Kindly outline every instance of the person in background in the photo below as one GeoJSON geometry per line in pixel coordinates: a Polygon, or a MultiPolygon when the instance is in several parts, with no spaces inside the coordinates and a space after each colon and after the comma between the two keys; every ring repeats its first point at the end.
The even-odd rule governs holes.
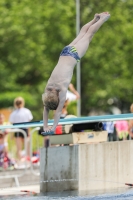
{"type": "MultiPolygon", "coordinates": [[[[9,121],[12,123],[17,123],[28,122],[32,120],[33,118],[33,116],[30,110],[24,107],[25,106],[25,102],[23,98],[21,97],[17,97],[16,99],[15,97],[14,104],[15,110],[12,112],[9,118],[9,121]]],[[[22,152],[24,141],[24,135],[20,132],[15,132],[14,136],[15,138],[17,150],[17,155],[18,161],[21,161],[22,156],[22,152]]],[[[28,151],[28,155],[30,155],[29,140],[30,133],[30,129],[29,128],[27,129],[21,129],[24,130],[26,132],[27,138],[26,138],[28,149],[27,147],[28,151]]]]}
{"type": "MultiPolygon", "coordinates": [[[[60,118],[62,119],[66,117],[68,113],[67,108],[68,105],[70,101],[69,96],[69,91],[68,91],[66,95],[66,100],[62,109],[62,112],[60,118]]],[[[69,89],[72,93],[73,95],[73,100],[78,100],[80,97],[79,93],[77,91],[71,82],[69,85],[69,89]]]]}
{"type": "Polygon", "coordinates": [[[115,126],[117,134],[119,141],[125,140],[129,139],[128,126],[128,122],[124,120],[120,121],[116,121],[115,123],[115,126]]]}
{"type": "MultiPolygon", "coordinates": [[[[132,140],[133,138],[133,119],[131,120],[129,120],[128,129],[129,135],[132,140]]],[[[130,112],[133,113],[133,102],[130,107],[130,112]]]]}
{"type": "MultiPolygon", "coordinates": [[[[9,131],[10,130],[4,129],[2,130],[0,130],[0,168],[4,169],[9,167],[13,167],[13,163],[9,157],[8,154],[8,146],[7,135],[9,131]]],[[[0,114],[0,125],[6,125],[5,118],[5,117],[1,112],[0,114]]]]}
{"type": "Polygon", "coordinates": [[[109,143],[111,141],[116,141],[116,138],[114,134],[114,122],[113,121],[109,121],[107,122],[103,122],[103,125],[104,131],[105,129],[108,133],[108,139],[109,143]]]}

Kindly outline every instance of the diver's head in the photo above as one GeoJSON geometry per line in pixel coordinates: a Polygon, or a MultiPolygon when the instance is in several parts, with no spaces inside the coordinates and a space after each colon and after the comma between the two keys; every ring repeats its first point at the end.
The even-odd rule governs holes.
{"type": "Polygon", "coordinates": [[[47,90],[43,95],[42,93],[42,98],[43,104],[47,109],[52,110],[56,110],[58,106],[59,102],[59,92],[57,90],[51,89],[53,90],[47,90]]]}

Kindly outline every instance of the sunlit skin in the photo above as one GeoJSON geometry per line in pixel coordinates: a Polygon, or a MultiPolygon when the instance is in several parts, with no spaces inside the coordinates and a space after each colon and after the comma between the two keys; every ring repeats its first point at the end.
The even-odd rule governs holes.
{"type": "MultiPolygon", "coordinates": [[[[3,129],[5,130],[0,130],[0,145],[2,145],[7,142],[6,140],[6,136],[8,132],[8,130],[7,130],[3,129]]],[[[0,113],[0,125],[4,125],[5,117],[4,115],[0,113]]],[[[7,146],[4,146],[2,150],[3,152],[7,152],[7,146]]]]}
{"type": "MultiPolygon", "coordinates": [[[[58,62],[53,71],[47,83],[44,93],[52,92],[56,92],[59,98],[59,103],[54,115],[54,122],[52,127],[48,127],[48,118],[49,108],[46,108],[46,106],[44,106],[43,120],[44,120],[44,133],[48,133],[49,134],[54,132],[59,121],[66,98],[66,96],[67,90],[72,78],[74,68],[77,63],[76,59],[70,56],[60,56],[58,62]]],[[[109,19],[110,15],[108,12],[104,12],[99,14],[95,14],[94,19],[88,23],[83,26],[79,34],[68,46],[74,46],[76,49],[80,58],[82,58],[85,54],[94,35],[99,29],[102,25],[105,22],[109,19]]]]}
{"type": "MultiPolygon", "coordinates": [[[[133,137],[133,120],[129,120],[128,129],[129,134],[132,139],[133,137]]],[[[133,113],[133,104],[131,104],[130,109],[131,113],[133,113]]]]}

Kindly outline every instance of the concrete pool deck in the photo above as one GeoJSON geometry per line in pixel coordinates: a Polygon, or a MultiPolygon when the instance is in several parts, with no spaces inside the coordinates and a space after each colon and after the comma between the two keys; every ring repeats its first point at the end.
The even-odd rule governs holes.
{"type": "Polygon", "coordinates": [[[33,185],[31,186],[24,186],[17,188],[16,187],[12,188],[0,189],[0,199],[5,200],[18,200],[22,199],[27,200],[68,200],[74,199],[79,200],[93,200],[91,199],[100,200],[123,200],[132,200],[133,198],[133,189],[131,188],[120,189],[120,188],[116,190],[109,190],[90,192],[85,191],[81,194],[75,193],[74,191],[56,192],[47,194],[49,193],[47,193],[43,194],[39,193],[39,186],[37,185],[33,185]],[[36,194],[29,193],[27,194],[23,192],[19,192],[22,190],[27,190],[36,192],[36,194]]]}
{"type": "Polygon", "coordinates": [[[26,185],[24,186],[16,187],[4,188],[0,188],[0,196],[6,196],[11,195],[9,196],[14,195],[21,195],[29,193],[27,192],[22,192],[25,191],[30,191],[28,192],[32,194],[35,193],[39,194],[40,192],[40,186],[38,185],[30,185],[26,186],[26,185]]]}

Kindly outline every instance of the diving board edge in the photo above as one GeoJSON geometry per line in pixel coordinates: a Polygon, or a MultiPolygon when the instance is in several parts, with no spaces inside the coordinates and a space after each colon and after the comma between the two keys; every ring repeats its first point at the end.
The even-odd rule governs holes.
{"type": "MultiPolygon", "coordinates": [[[[128,113],[128,114],[111,115],[92,116],[84,117],[71,118],[65,119],[61,119],[58,124],[61,125],[77,124],[90,123],[98,122],[113,121],[125,120],[129,120],[133,119],[133,114],[128,113]]],[[[1,125],[0,127],[1,131],[3,129],[20,128],[24,128],[37,127],[42,127],[43,125],[43,121],[39,121],[35,122],[30,122],[20,123],[12,125],[1,125]]],[[[48,123],[49,126],[52,126],[54,121],[55,120],[49,120],[48,123]]]]}

